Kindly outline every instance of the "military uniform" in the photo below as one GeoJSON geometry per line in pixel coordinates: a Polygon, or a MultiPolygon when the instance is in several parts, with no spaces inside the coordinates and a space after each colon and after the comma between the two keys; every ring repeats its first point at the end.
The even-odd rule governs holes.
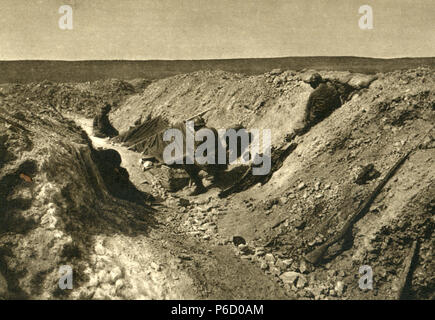
{"type": "Polygon", "coordinates": [[[109,104],[106,104],[100,111],[97,116],[94,117],[93,124],[93,130],[94,136],[102,138],[118,136],[118,131],[111,125],[108,116],[109,111],[110,113],[111,107],[109,104]]]}
{"type": "Polygon", "coordinates": [[[321,121],[327,117],[336,109],[340,107],[342,103],[339,92],[336,87],[333,83],[328,81],[324,81],[318,74],[314,74],[309,81],[310,85],[315,89],[310,95],[307,103],[306,110],[306,116],[305,121],[307,126],[309,127],[313,126],[321,121]]]}

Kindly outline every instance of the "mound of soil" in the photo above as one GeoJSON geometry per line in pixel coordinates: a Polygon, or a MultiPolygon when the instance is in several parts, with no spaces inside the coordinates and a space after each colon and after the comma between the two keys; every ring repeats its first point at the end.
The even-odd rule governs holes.
{"type": "MultiPolygon", "coordinates": [[[[302,298],[324,299],[329,298],[396,298],[400,289],[397,284],[403,279],[403,265],[414,242],[420,243],[418,258],[413,270],[412,287],[407,297],[429,299],[434,293],[433,237],[434,145],[434,127],[435,75],[433,69],[417,68],[372,76],[333,71],[321,72],[322,77],[350,85],[354,90],[343,105],[305,134],[294,139],[297,146],[266,184],[256,186],[231,197],[217,206],[224,208],[215,221],[220,237],[229,238],[235,235],[242,235],[252,248],[265,246],[274,259],[253,255],[247,256],[273,275],[290,291],[302,298]],[[357,221],[349,238],[329,250],[320,265],[312,266],[303,257],[339,231],[349,216],[357,210],[390,168],[400,157],[412,148],[416,148],[391,181],[384,187],[367,214],[357,221]],[[372,290],[359,289],[359,268],[364,265],[372,266],[376,287],[372,290]],[[357,183],[360,168],[369,167],[376,173],[362,183],[357,183]],[[285,272],[296,272],[302,283],[293,282],[282,276],[285,272]]],[[[272,143],[279,147],[285,137],[304,126],[305,104],[312,89],[304,82],[314,71],[298,72],[275,70],[264,75],[246,76],[221,72],[197,72],[156,81],[141,94],[130,97],[111,117],[115,126],[122,131],[140,117],[162,115],[174,121],[180,121],[206,109],[212,108],[204,117],[211,126],[227,128],[238,122],[249,128],[272,129],[272,143]]],[[[201,230],[195,223],[196,214],[182,219],[186,225],[201,230]]]]}
{"type": "MultiPolygon", "coordinates": [[[[353,90],[341,106],[302,135],[293,136],[304,127],[306,101],[313,89],[305,82],[314,71],[299,72],[276,70],[260,75],[248,76],[220,71],[202,71],[159,80],[148,85],[140,80],[131,82],[111,81],[77,84],[48,83],[1,86],[0,105],[0,298],[148,299],[199,298],[229,299],[236,298],[364,299],[433,298],[435,285],[434,270],[434,146],[435,72],[430,68],[416,68],[371,76],[346,72],[319,72],[323,77],[349,85],[353,90]],[[279,148],[290,135],[292,147],[263,184],[259,183],[224,199],[218,198],[219,188],[211,184],[207,193],[194,197],[186,196],[188,190],[170,193],[144,173],[138,162],[142,155],[104,139],[92,137],[64,114],[72,114],[87,131],[97,107],[107,101],[120,105],[110,115],[111,123],[122,133],[142,120],[161,115],[175,124],[203,110],[211,109],[204,117],[211,127],[228,128],[240,123],[248,128],[272,129],[272,144],[279,148]],[[357,219],[350,232],[327,250],[319,263],[313,265],[304,257],[338,233],[351,215],[358,210],[397,160],[410,150],[411,154],[377,195],[366,213],[357,219]],[[75,290],[59,290],[59,268],[64,265],[73,266],[75,290]],[[155,214],[139,197],[147,189],[163,201],[155,214]],[[374,289],[360,289],[360,271],[363,266],[372,268],[374,289]]],[[[236,167],[225,173],[231,185],[247,168],[236,167]]]]}
{"type": "MultiPolygon", "coordinates": [[[[93,245],[95,234],[145,234],[153,222],[149,215],[151,211],[149,207],[120,199],[133,196],[131,190],[126,197],[115,194],[117,190],[128,191],[128,181],[116,181],[120,186],[113,190],[114,182],[108,183],[103,171],[108,168],[107,157],[101,161],[100,152],[94,149],[86,133],[72,121],[64,117],[49,106],[44,106],[22,96],[14,100],[14,95],[10,95],[0,101],[1,170],[0,177],[0,271],[3,280],[2,284],[8,289],[0,292],[10,299],[21,298],[59,298],[68,296],[69,290],[61,290],[55,285],[59,280],[59,268],[63,265],[74,266],[77,286],[87,280],[85,270],[91,268],[89,246],[93,245]]],[[[116,179],[112,172],[111,179],[116,179]]]]}

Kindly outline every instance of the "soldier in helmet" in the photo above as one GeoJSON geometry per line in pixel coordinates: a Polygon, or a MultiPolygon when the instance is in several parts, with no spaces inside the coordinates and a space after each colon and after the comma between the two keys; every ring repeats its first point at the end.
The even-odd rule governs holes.
{"type": "MultiPolygon", "coordinates": [[[[195,132],[199,131],[200,129],[205,128],[212,130],[214,134],[215,138],[215,145],[213,157],[215,158],[215,164],[197,164],[196,162],[193,164],[187,164],[183,165],[184,170],[188,173],[191,179],[195,184],[196,188],[191,195],[197,195],[206,192],[207,190],[203,184],[199,172],[202,170],[206,172],[213,177],[213,181],[227,169],[227,164],[218,164],[218,153],[220,141],[219,139],[218,132],[215,128],[207,127],[205,120],[201,117],[197,117],[194,122],[194,128],[195,132]]],[[[199,145],[206,140],[202,141],[196,141],[197,145],[199,145]]]]}
{"type": "Polygon", "coordinates": [[[318,73],[314,73],[308,81],[310,85],[314,90],[310,95],[307,103],[306,110],[306,114],[305,123],[308,128],[313,126],[327,117],[336,109],[340,107],[342,103],[341,101],[340,94],[333,82],[325,81],[318,73]]]}
{"type": "Polygon", "coordinates": [[[94,136],[102,138],[118,136],[118,131],[111,125],[109,120],[108,115],[111,109],[111,105],[107,103],[100,109],[100,110],[98,114],[94,117],[93,126],[94,136]]]}

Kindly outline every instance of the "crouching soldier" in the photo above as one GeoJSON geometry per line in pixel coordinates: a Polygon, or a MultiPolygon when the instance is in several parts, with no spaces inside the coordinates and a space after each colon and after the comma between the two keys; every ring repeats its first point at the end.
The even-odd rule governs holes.
{"type": "Polygon", "coordinates": [[[109,113],[111,109],[111,105],[107,103],[100,110],[98,114],[94,117],[93,124],[93,130],[94,136],[102,138],[118,136],[118,131],[111,125],[108,117],[108,113],[109,113]]]}
{"type": "MultiPolygon", "coordinates": [[[[202,117],[198,117],[194,122],[194,131],[196,132],[201,129],[206,128],[212,130],[214,134],[215,138],[215,144],[212,157],[215,159],[214,164],[197,164],[195,160],[193,164],[186,164],[182,165],[183,169],[187,172],[191,179],[195,184],[195,188],[191,195],[196,195],[201,194],[207,191],[205,187],[199,174],[201,170],[205,171],[213,178],[212,182],[216,182],[224,171],[227,169],[228,165],[226,164],[218,164],[218,156],[219,144],[221,143],[219,139],[218,132],[215,128],[210,127],[206,127],[205,121],[202,117]]],[[[205,137],[203,141],[196,141],[196,144],[199,145],[205,141],[205,137]]]]}
{"type": "Polygon", "coordinates": [[[336,109],[340,107],[342,103],[338,89],[334,83],[324,80],[318,73],[314,73],[310,78],[308,82],[314,90],[310,95],[307,104],[306,109],[305,124],[307,129],[313,126],[321,121],[327,117],[336,109]]]}

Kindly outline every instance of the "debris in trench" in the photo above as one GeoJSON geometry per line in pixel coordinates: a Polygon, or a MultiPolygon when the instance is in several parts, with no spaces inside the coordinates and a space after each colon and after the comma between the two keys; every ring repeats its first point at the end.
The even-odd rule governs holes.
{"type": "Polygon", "coordinates": [[[19,177],[23,180],[27,182],[31,182],[33,181],[32,178],[25,174],[21,173],[20,173],[19,177]]]}
{"type": "Polygon", "coordinates": [[[244,245],[246,244],[246,240],[243,237],[239,236],[234,236],[232,239],[232,241],[235,246],[244,245]]]}
{"type": "Polygon", "coordinates": [[[234,184],[228,188],[220,192],[219,195],[220,198],[224,198],[233,193],[240,192],[248,189],[258,183],[264,184],[268,182],[272,176],[274,172],[278,170],[282,165],[285,160],[290,154],[294,150],[297,148],[297,144],[293,142],[285,144],[278,149],[272,150],[271,165],[271,169],[268,175],[252,175],[252,166],[248,167],[248,168],[239,180],[234,184]]]}
{"type": "Polygon", "coordinates": [[[369,164],[367,165],[358,167],[355,173],[355,177],[354,182],[357,184],[362,185],[367,183],[368,181],[373,180],[379,177],[380,176],[380,172],[375,169],[373,164],[369,164]]]}
{"type": "Polygon", "coordinates": [[[329,247],[341,240],[346,236],[353,226],[369,209],[371,205],[377,196],[385,185],[391,178],[414,150],[414,148],[412,148],[395,163],[392,168],[388,171],[386,175],[379,183],[359,209],[353,214],[351,214],[340,231],[334,236],[329,240],[319,247],[305,256],[305,259],[309,262],[313,264],[318,264],[321,260],[329,247]]]}

